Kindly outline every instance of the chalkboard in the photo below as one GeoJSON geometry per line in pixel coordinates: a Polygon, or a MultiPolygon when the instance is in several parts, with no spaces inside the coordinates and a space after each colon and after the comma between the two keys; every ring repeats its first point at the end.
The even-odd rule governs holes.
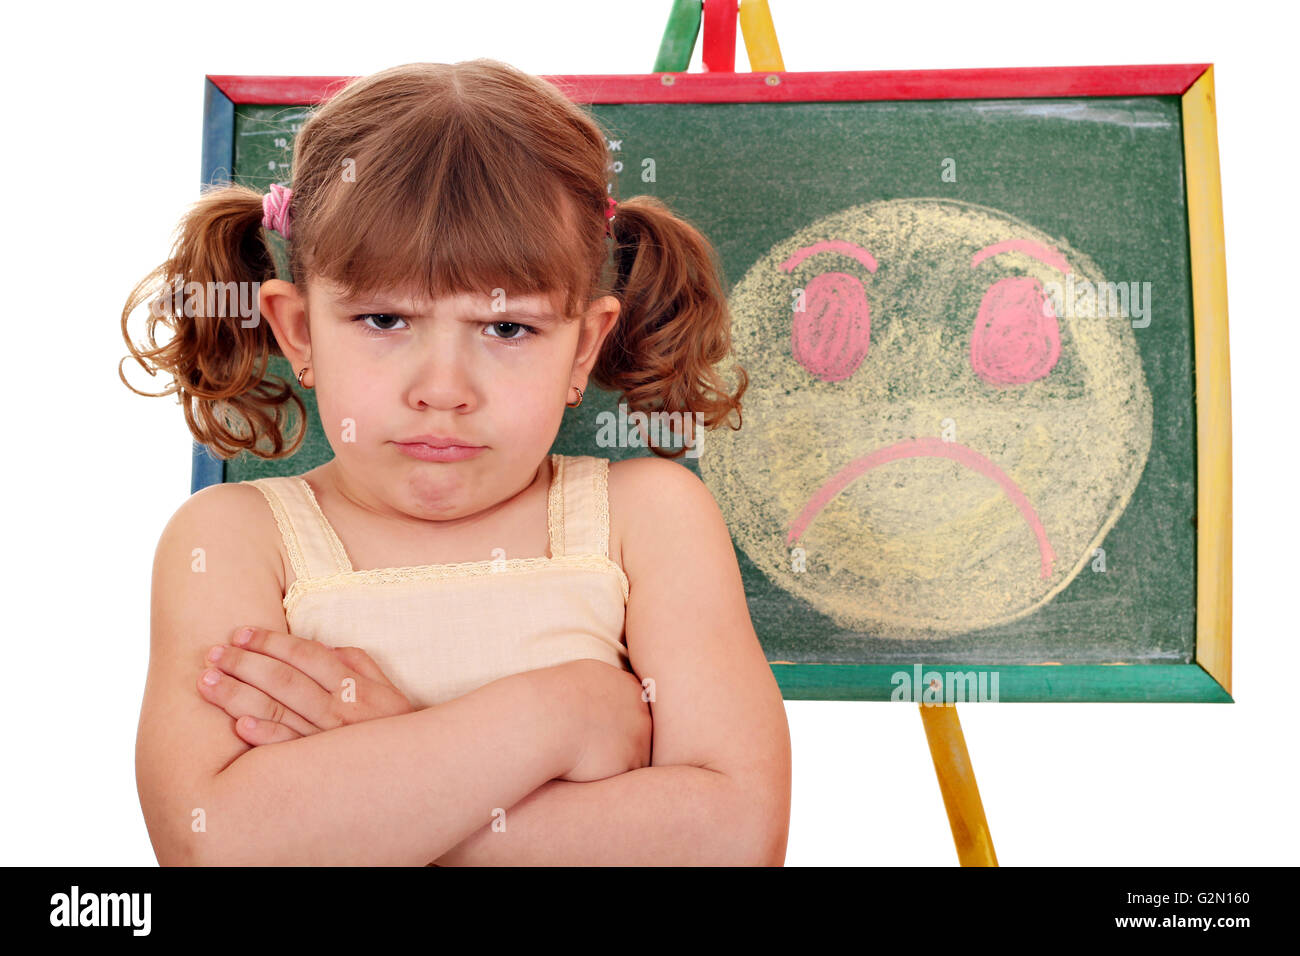
{"type": "MultiPolygon", "coordinates": [[[[750,375],[742,428],[708,432],[696,456],[677,459],[708,484],[729,523],[756,631],[787,698],[918,700],[1229,700],[1228,584],[1209,590],[1197,566],[1209,553],[1219,580],[1230,580],[1226,498],[1215,498],[1213,549],[1198,522],[1198,453],[1227,461],[1226,307],[1220,290],[1196,304],[1197,248],[1222,249],[1215,160],[1211,69],[1191,66],[868,74],[689,75],[551,78],[609,130],[614,196],[656,195],[711,238],[725,271],[733,320],[734,358],[750,375]],[[1198,350],[1221,337],[1221,424],[1198,435],[1198,350]]],[[[208,77],[205,183],[230,178],[261,190],[289,178],[293,136],[333,78],[208,77]]],[[[553,451],[619,459],[647,454],[618,399],[592,385],[579,409],[569,409],[553,451]]],[[[274,462],[243,455],[223,465],[196,454],[195,485],[305,471],[331,458],[309,390],[298,390],[311,414],[310,438],[297,455],[274,462]]],[[[285,361],[275,359],[270,374],[293,381],[285,361]]]]}

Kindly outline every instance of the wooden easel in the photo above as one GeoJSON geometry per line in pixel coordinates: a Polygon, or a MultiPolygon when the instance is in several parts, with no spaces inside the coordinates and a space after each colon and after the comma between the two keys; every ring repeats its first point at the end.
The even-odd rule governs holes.
{"type": "MultiPolygon", "coordinates": [[[[736,27],[739,20],[752,72],[785,72],[767,0],[706,0],[675,0],[654,66],[654,73],[687,72],[703,20],[704,35],[702,53],[704,72],[735,72],[736,27]]],[[[918,705],[961,866],[997,866],[997,860],[955,704],[926,705],[918,705]]]]}

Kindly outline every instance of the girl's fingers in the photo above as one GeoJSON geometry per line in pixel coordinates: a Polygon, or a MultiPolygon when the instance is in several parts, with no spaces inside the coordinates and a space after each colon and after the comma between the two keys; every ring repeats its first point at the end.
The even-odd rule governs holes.
{"type": "Polygon", "coordinates": [[[296,736],[303,736],[318,732],[319,728],[297,713],[259,690],[213,667],[204,668],[197,682],[198,691],[203,698],[237,719],[247,716],[258,718],[258,723],[271,722],[281,723],[296,732],[296,736]]]}
{"type": "Polygon", "coordinates": [[[365,677],[391,688],[397,689],[378,666],[363,649],[350,646],[333,648],[334,653],[341,658],[346,665],[365,677]]]}
{"type": "MultiPolygon", "coordinates": [[[[339,725],[340,721],[333,715],[330,693],[296,666],[255,650],[225,645],[215,645],[208,653],[207,666],[218,670],[264,693],[268,698],[301,715],[314,726],[323,729],[330,729],[339,725]]],[[[243,711],[260,716],[272,716],[254,711],[243,711]]],[[[342,669],[343,663],[336,661],[334,665],[342,669]]],[[[333,655],[331,651],[321,648],[324,652],[333,655]]]]}
{"type": "Polygon", "coordinates": [[[264,745],[298,738],[303,736],[284,724],[269,720],[255,720],[251,717],[245,716],[236,721],[236,731],[241,738],[252,745],[264,745]]]}
{"type": "Polygon", "coordinates": [[[334,653],[334,649],[317,641],[298,637],[290,634],[265,628],[243,627],[235,629],[231,642],[236,646],[278,660],[309,677],[330,695],[338,693],[343,681],[349,674],[347,669],[334,653]],[[250,632],[247,638],[242,637],[245,631],[250,632]]]}

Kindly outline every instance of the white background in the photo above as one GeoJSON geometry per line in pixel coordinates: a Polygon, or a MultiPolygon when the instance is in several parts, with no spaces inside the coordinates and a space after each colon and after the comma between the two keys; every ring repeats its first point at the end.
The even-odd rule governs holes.
{"type": "MultiPolygon", "coordinates": [[[[133,779],[134,740],[148,654],[150,564],[159,533],[190,490],[190,438],[175,399],[138,397],[118,380],[121,309],[134,282],[163,259],[177,218],[198,188],[204,74],[358,75],[407,61],[496,57],[533,73],[642,73],[652,69],[669,2],[355,3],[229,2],[20,5],[5,15],[3,128],[5,368],[3,416],[4,600],[4,785],[0,792],[0,864],[154,865],[133,779]]],[[[1300,339],[1292,296],[1295,268],[1279,261],[1295,252],[1295,102],[1290,31],[1274,20],[1280,5],[1098,2],[1084,6],[1035,2],[887,4],[770,0],[787,71],[859,70],[1214,62],[1230,301],[1235,500],[1233,705],[965,705],[960,713],[999,859],[1003,865],[1282,864],[1297,858],[1295,708],[1289,700],[1297,667],[1294,392],[1300,339]]],[[[787,864],[956,865],[955,852],[915,704],[789,701],[795,782],[787,864]]],[[[136,366],[132,382],[157,391],[136,366]]],[[[741,45],[736,68],[749,68],[741,45]]]]}

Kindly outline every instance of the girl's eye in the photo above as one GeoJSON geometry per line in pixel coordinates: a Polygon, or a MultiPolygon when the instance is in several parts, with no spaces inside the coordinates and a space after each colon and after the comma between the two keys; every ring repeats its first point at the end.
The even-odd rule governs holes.
{"type": "Polygon", "coordinates": [[[524,334],[520,335],[505,334],[489,336],[501,338],[506,341],[519,341],[532,335],[538,334],[536,328],[523,324],[503,321],[488,324],[487,328],[495,328],[500,329],[504,328],[508,332],[512,332],[515,330],[524,330],[524,334]]]}
{"type": "MultiPolygon", "coordinates": [[[[367,322],[367,320],[374,319],[383,322],[391,321],[402,322],[406,322],[401,317],[393,314],[363,314],[352,318],[352,322],[367,322]]],[[[366,323],[365,328],[367,334],[374,335],[381,335],[387,332],[396,330],[393,327],[385,326],[377,328],[373,325],[366,323]]]]}
{"type": "MultiPolygon", "coordinates": [[[[390,332],[399,330],[404,326],[396,326],[391,323],[400,323],[407,324],[407,320],[395,314],[379,313],[372,313],[354,316],[351,321],[365,323],[365,332],[370,335],[383,335],[390,332]]],[[[496,329],[498,334],[491,335],[505,341],[515,342],[539,333],[534,327],[518,323],[502,321],[488,324],[487,327],[496,329]]]]}

